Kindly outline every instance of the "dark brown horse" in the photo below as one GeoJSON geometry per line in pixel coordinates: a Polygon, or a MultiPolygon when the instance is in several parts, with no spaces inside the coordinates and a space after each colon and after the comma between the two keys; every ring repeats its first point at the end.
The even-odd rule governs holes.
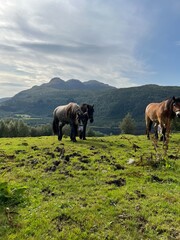
{"type": "Polygon", "coordinates": [[[164,142],[166,139],[166,131],[169,136],[170,130],[170,124],[172,119],[176,117],[176,116],[180,118],[180,98],[176,98],[174,97],[169,99],[168,99],[159,103],[150,103],[146,108],[145,112],[146,130],[148,139],[150,138],[149,136],[151,129],[152,124],[154,123],[155,135],[156,139],[158,139],[158,126],[160,126],[162,130],[162,138],[161,138],[164,142]]]}
{"type": "Polygon", "coordinates": [[[75,103],[71,103],[73,102],[70,103],[66,105],[56,107],[53,113],[53,118],[54,116],[53,123],[53,130],[54,134],[58,135],[58,140],[61,140],[62,138],[62,129],[65,124],[70,124],[71,128],[71,133],[70,135],[71,141],[75,142],[78,130],[78,127],[81,122],[81,120],[83,116],[83,114],[80,108],[80,106],[75,103]]]}
{"type": "Polygon", "coordinates": [[[88,121],[89,119],[91,124],[92,122],[93,124],[94,118],[93,116],[94,112],[94,105],[85,104],[85,103],[80,106],[81,110],[83,113],[82,121],[82,125],[79,129],[79,135],[80,139],[86,140],[86,129],[88,121]]]}

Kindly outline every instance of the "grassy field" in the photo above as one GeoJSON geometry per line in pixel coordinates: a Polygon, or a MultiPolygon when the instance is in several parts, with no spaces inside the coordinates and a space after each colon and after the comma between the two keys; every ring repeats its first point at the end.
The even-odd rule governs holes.
{"type": "Polygon", "coordinates": [[[180,143],[180,134],[173,134],[170,139],[168,148],[160,142],[156,142],[152,139],[148,141],[145,136],[122,135],[98,138],[90,138],[86,141],[79,140],[74,144],[67,138],[63,138],[62,142],[58,142],[57,137],[21,138],[8,138],[0,139],[0,239],[7,240],[13,239],[22,240],[48,240],[52,239],[73,240],[116,240],[164,239],[180,239],[180,143]]]}

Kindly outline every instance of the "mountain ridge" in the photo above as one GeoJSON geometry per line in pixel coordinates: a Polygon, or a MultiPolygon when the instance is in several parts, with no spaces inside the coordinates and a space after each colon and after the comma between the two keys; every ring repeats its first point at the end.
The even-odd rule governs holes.
{"type": "Polygon", "coordinates": [[[47,83],[45,83],[39,86],[40,87],[46,87],[57,88],[63,90],[63,89],[66,90],[78,89],[92,90],[92,89],[96,90],[96,89],[101,87],[103,89],[112,88],[116,88],[112,86],[111,85],[102,83],[96,80],[90,80],[83,82],[77,79],[70,79],[66,81],[58,77],[54,77],[47,83]]]}
{"type": "Polygon", "coordinates": [[[144,128],[144,111],[146,106],[151,102],[160,102],[168,98],[174,97],[179,97],[180,87],[176,86],[159,86],[155,84],[151,84],[127,88],[116,88],[106,84],[94,80],[90,80],[86,82],[82,82],[76,79],[71,79],[66,82],[59,78],[52,78],[50,81],[39,86],[34,86],[27,90],[20,92],[8,100],[0,103],[0,117],[13,117],[19,114],[27,114],[35,118],[41,118],[46,123],[52,121],[52,112],[56,106],[66,104],[70,102],[94,104],[95,111],[94,115],[95,119],[93,125],[101,127],[115,127],[119,126],[119,123],[127,113],[131,113],[137,124],[144,128]]]}

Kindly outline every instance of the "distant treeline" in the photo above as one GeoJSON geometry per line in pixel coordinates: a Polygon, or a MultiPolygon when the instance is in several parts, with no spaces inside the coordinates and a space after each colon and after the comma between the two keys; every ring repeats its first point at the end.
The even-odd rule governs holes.
{"type": "MultiPolygon", "coordinates": [[[[53,135],[52,129],[52,125],[50,124],[46,124],[34,126],[29,125],[22,120],[23,119],[4,119],[0,120],[0,138],[5,137],[30,137],[45,136],[49,136],[53,135]]],[[[95,131],[90,128],[88,128],[87,131],[87,136],[103,136],[104,134],[98,131],[95,131]]],[[[70,128],[67,124],[63,129],[63,134],[69,136],[70,134],[70,128]]]]}
{"type": "MultiPolygon", "coordinates": [[[[0,122],[0,138],[3,137],[26,137],[49,136],[53,135],[52,129],[52,125],[50,124],[43,124],[35,126],[29,125],[26,123],[21,119],[1,119],[0,122]]],[[[108,128],[106,129],[105,127],[101,128],[95,126],[91,127],[88,126],[87,131],[87,136],[95,136],[97,137],[107,135],[116,135],[120,134],[122,129],[117,127],[115,129],[106,127],[108,128]]],[[[180,119],[175,119],[172,123],[171,130],[174,132],[179,132],[180,130],[180,119]]],[[[67,124],[63,129],[63,134],[69,136],[70,134],[70,128],[67,124]]],[[[143,131],[141,130],[135,131],[135,134],[144,134],[145,128],[143,128],[143,131]]]]}
{"type": "Polygon", "coordinates": [[[23,120],[9,119],[7,120],[0,120],[0,137],[25,137],[29,136],[33,137],[40,136],[48,136],[52,135],[52,128],[51,124],[48,124],[36,126],[30,126],[25,123],[24,122],[23,120]]]}

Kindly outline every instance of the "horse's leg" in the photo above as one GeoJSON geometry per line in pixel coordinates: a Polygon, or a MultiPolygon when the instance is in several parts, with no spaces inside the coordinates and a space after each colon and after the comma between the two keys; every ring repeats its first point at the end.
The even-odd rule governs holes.
{"type": "Polygon", "coordinates": [[[79,134],[79,138],[82,139],[83,137],[83,133],[80,129],[79,134]]]}
{"type": "Polygon", "coordinates": [[[77,125],[74,123],[72,123],[70,124],[71,128],[71,134],[70,135],[71,141],[76,142],[76,129],[77,125]]]}
{"type": "Polygon", "coordinates": [[[78,138],[83,139],[83,135],[84,123],[81,123],[79,126],[79,132],[78,130],[79,136],[80,137],[78,138]]]}
{"type": "Polygon", "coordinates": [[[146,124],[146,130],[147,138],[150,139],[150,135],[149,135],[151,130],[152,122],[149,117],[146,116],[146,120],[145,118],[146,124]]]}
{"type": "Polygon", "coordinates": [[[86,140],[86,132],[87,122],[83,124],[83,132],[82,136],[83,140],[86,140]]]}
{"type": "Polygon", "coordinates": [[[162,126],[162,135],[160,139],[161,141],[165,142],[166,140],[166,127],[164,126],[162,126]]]}
{"type": "Polygon", "coordinates": [[[52,126],[53,132],[54,134],[58,135],[59,127],[59,122],[58,118],[54,117],[52,126]]]}
{"type": "Polygon", "coordinates": [[[75,124],[74,127],[75,133],[75,137],[78,136],[78,125],[75,124]]]}
{"type": "Polygon", "coordinates": [[[168,117],[167,122],[166,126],[167,124],[166,129],[167,141],[169,140],[170,130],[170,125],[171,123],[169,118],[168,117]]]}
{"type": "Polygon", "coordinates": [[[79,138],[82,139],[83,137],[83,131],[81,129],[79,132],[79,138]]]}
{"type": "Polygon", "coordinates": [[[72,142],[73,140],[73,124],[70,123],[71,132],[70,133],[70,138],[72,142]]]}
{"type": "Polygon", "coordinates": [[[59,125],[58,138],[59,141],[63,140],[62,139],[62,129],[65,124],[61,122],[59,125]]]}
{"type": "Polygon", "coordinates": [[[158,139],[158,123],[155,123],[154,127],[155,133],[155,137],[157,141],[158,139]]]}

